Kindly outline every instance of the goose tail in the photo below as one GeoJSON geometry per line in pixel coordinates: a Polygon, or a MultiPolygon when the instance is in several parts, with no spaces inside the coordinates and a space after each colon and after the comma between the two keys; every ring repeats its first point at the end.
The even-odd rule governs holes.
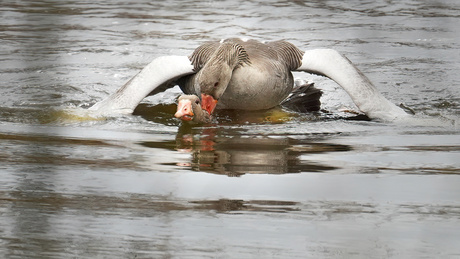
{"type": "Polygon", "coordinates": [[[314,83],[310,83],[304,80],[295,80],[295,87],[291,93],[281,104],[284,107],[297,112],[303,112],[301,113],[319,111],[321,108],[321,103],[320,98],[323,92],[319,89],[314,87],[314,83]]]}

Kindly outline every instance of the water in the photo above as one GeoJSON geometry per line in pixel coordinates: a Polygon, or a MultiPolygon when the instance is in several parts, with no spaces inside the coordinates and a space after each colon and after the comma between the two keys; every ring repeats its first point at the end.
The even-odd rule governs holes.
{"type": "Polygon", "coordinates": [[[460,257],[460,181],[459,84],[460,54],[459,4],[455,1],[320,1],[313,3],[298,1],[232,1],[209,1],[112,1],[105,3],[94,1],[5,1],[0,8],[0,65],[1,82],[0,93],[0,180],[0,258],[400,258],[460,257]],[[277,110],[248,113],[219,113],[219,124],[202,127],[185,127],[172,117],[179,88],[146,99],[133,116],[121,116],[98,120],[75,116],[75,111],[83,110],[116,90],[154,58],[163,55],[187,55],[203,41],[228,37],[244,37],[265,40],[285,39],[304,49],[328,47],[336,49],[345,54],[371,79],[385,96],[396,104],[402,103],[416,112],[413,120],[395,123],[344,120],[342,109],[355,109],[349,97],[332,81],[303,73],[295,73],[295,77],[313,81],[324,91],[323,107],[328,113],[300,115],[277,110]]]}

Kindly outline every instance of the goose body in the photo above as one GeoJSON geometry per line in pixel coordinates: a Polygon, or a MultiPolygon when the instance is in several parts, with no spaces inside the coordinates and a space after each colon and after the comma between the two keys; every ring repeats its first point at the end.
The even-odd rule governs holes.
{"type": "Polygon", "coordinates": [[[294,84],[294,80],[291,71],[299,66],[302,53],[293,45],[284,41],[280,41],[265,43],[254,40],[244,41],[240,39],[229,39],[219,42],[211,42],[203,45],[196,49],[194,53],[189,58],[196,63],[193,64],[200,72],[187,77],[179,83],[183,91],[188,94],[195,94],[199,96],[201,92],[199,85],[199,77],[211,72],[206,71],[205,64],[211,59],[216,51],[225,44],[230,48],[236,45],[241,46],[245,53],[241,61],[234,68],[228,85],[218,102],[217,109],[234,109],[255,110],[268,109],[280,104],[292,91],[294,84]],[[295,64],[290,64],[289,54],[291,52],[296,55],[295,64]]]}
{"type": "Polygon", "coordinates": [[[263,43],[255,40],[227,39],[227,40],[207,42],[198,47],[190,56],[170,56],[160,57],[154,60],[116,92],[89,109],[105,113],[131,113],[134,109],[145,97],[156,93],[178,84],[185,94],[201,97],[201,107],[211,115],[214,109],[231,109],[258,110],[271,108],[283,102],[293,90],[294,80],[291,71],[302,71],[326,76],[333,80],[346,90],[360,110],[371,118],[389,120],[407,116],[405,112],[382,96],[366,76],[362,73],[344,56],[334,50],[322,49],[302,51],[292,44],[285,41],[278,41],[263,43]]]}

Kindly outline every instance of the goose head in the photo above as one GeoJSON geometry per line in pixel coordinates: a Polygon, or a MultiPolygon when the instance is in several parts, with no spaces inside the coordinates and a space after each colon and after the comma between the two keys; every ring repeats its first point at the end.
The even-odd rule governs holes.
{"type": "Polygon", "coordinates": [[[196,82],[195,83],[195,88],[200,90],[196,92],[201,92],[202,109],[206,110],[209,114],[212,114],[220,98],[224,93],[232,77],[233,70],[244,64],[250,64],[249,58],[245,50],[240,44],[228,42],[224,42],[216,49],[208,61],[198,73],[196,82]]]}
{"type": "Polygon", "coordinates": [[[196,83],[201,93],[202,109],[206,110],[209,114],[212,114],[218,102],[218,101],[225,91],[229,83],[232,76],[233,69],[225,63],[219,62],[208,62],[199,73],[196,83]]]}
{"type": "Polygon", "coordinates": [[[199,97],[195,95],[181,95],[178,99],[178,105],[177,110],[174,116],[183,120],[184,121],[188,121],[194,123],[211,123],[211,115],[207,111],[203,110],[201,106],[201,102],[199,97]]]}

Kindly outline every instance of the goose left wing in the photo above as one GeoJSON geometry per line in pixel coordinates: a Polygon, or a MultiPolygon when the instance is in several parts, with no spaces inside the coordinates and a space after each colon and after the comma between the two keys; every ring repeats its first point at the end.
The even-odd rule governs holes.
{"type": "Polygon", "coordinates": [[[301,65],[293,71],[303,71],[328,77],[338,84],[347,92],[359,109],[369,117],[375,119],[379,119],[387,121],[392,121],[409,116],[407,113],[384,97],[365,75],[347,58],[343,55],[336,51],[331,49],[317,49],[305,51],[301,61],[301,65]]]}

